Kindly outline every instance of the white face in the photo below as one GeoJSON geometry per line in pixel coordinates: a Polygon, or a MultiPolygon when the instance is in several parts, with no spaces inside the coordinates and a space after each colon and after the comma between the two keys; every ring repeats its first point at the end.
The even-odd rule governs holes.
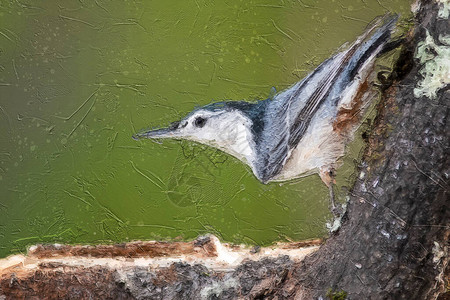
{"type": "MultiPolygon", "coordinates": [[[[182,122],[187,121],[186,127],[180,129],[180,133],[186,138],[218,148],[230,154],[247,163],[251,163],[253,154],[254,145],[250,131],[252,124],[250,120],[241,113],[235,110],[231,111],[210,112],[200,110],[182,122]]],[[[180,128],[185,124],[181,123],[180,128]]]]}
{"type": "Polygon", "coordinates": [[[254,149],[254,144],[250,130],[252,123],[248,118],[237,110],[212,112],[205,110],[199,110],[179,123],[177,127],[170,130],[157,133],[149,135],[150,138],[165,138],[184,139],[196,141],[222,150],[236,157],[249,165],[253,161],[254,149]]]}

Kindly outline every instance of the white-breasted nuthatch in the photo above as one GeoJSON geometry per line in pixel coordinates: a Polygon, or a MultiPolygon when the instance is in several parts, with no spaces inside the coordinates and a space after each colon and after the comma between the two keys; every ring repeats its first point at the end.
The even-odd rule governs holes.
{"type": "Polygon", "coordinates": [[[288,89],[279,93],[268,99],[256,102],[234,101],[219,102],[197,108],[180,121],[172,123],[168,128],[145,130],[132,136],[136,139],[143,138],[157,139],[161,138],[186,139],[212,146],[236,157],[251,167],[254,174],[261,182],[284,181],[318,172],[325,184],[330,188],[333,180],[332,171],[336,166],[337,161],[344,153],[346,143],[351,139],[360,122],[364,109],[373,97],[373,90],[370,85],[375,58],[389,41],[398,16],[391,15],[378,19],[346,50],[336,54],[322,63],[305,78],[288,89]]]}

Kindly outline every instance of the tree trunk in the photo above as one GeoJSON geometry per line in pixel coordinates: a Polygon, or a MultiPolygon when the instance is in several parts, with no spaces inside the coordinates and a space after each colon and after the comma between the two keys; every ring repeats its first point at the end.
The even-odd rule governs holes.
{"type": "MultiPolygon", "coordinates": [[[[396,70],[398,78],[385,92],[378,108],[378,117],[360,168],[358,179],[351,192],[345,220],[339,232],[326,241],[320,250],[304,261],[294,270],[287,285],[297,285],[302,288],[291,295],[305,295],[310,299],[329,294],[347,294],[349,299],[434,299],[444,287],[444,274],[448,261],[448,246],[450,212],[448,208],[449,166],[449,130],[447,123],[450,96],[448,85],[439,91],[435,99],[431,99],[426,96],[415,97],[414,89],[423,76],[424,65],[417,60],[411,61],[419,43],[426,40],[427,30],[437,45],[444,35],[450,36],[449,18],[438,18],[439,5],[433,1],[423,1],[416,17],[417,24],[412,38],[399,59],[396,70]]],[[[436,59],[433,47],[428,47],[430,59],[436,59]]],[[[448,293],[449,286],[447,280],[446,287],[448,293]]],[[[450,63],[450,56],[445,59],[450,63]]]]}

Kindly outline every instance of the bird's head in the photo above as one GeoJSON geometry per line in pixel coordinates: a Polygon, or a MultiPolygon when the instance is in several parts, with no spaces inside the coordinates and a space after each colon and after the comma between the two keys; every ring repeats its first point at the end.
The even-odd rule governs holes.
{"type": "Polygon", "coordinates": [[[157,139],[163,139],[167,138],[174,139],[182,139],[194,141],[220,149],[234,156],[250,165],[254,151],[254,140],[252,127],[253,125],[252,121],[245,112],[237,107],[236,103],[228,104],[230,102],[222,102],[208,105],[196,109],[190,113],[180,121],[174,122],[167,128],[144,130],[134,135],[133,138],[137,140],[142,138],[157,139]]]}

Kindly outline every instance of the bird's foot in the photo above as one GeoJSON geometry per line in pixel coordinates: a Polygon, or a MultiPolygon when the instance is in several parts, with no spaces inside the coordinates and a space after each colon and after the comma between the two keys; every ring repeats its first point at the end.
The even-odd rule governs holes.
{"type": "Polygon", "coordinates": [[[333,187],[333,185],[331,185],[327,188],[329,188],[330,200],[331,209],[331,213],[333,214],[334,219],[340,219],[343,215],[344,211],[341,205],[336,205],[333,187]]]}
{"type": "Polygon", "coordinates": [[[319,175],[324,183],[325,183],[329,190],[330,205],[330,209],[333,216],[333,222],[327,225],[331,232],[336,232],[340,227],[342,218],[345,212],[345,207],[341,205],[337,205],[335,200],[334,187],[335,183],[336,185],[335,176],[336,174],[334,168],[330,167],[324,167],[320,169],[319,175]]]}
{"type": "Polygon", "coordinates": [[[340,206],[336,206],[331,209],[331,211],[335,219],[341,218],[343,215],[344,211],[342,207],[340,206]]]}
{"type": "Polygon", "coordinates": [[[331,208],[331,212],[333,216],[333,220],[332,223],[327,223],[327,226],[331,233],[332,232],[336,232],[340,228],[342,219],[344,215],[345,211],[345,205],[337,205],[337,207],[334,203],[334,199],[332,197],[331,204],[332,202],[331,208]]]}
{"type": "Polygon", "coordinates": [[[340,218],[342,215],[343,211],[341,207],[337,206],[335,200],[334,190],[333,188],[336,182],[335,180],[335,176],[336,174],[334,168],[330,166],[326,166],[328,167],[324,167],[320,168],[319,174],[322,180],[328,188],[329,189],[329,193],[330,201],[331,211],[335,219],[340,218]]]}

